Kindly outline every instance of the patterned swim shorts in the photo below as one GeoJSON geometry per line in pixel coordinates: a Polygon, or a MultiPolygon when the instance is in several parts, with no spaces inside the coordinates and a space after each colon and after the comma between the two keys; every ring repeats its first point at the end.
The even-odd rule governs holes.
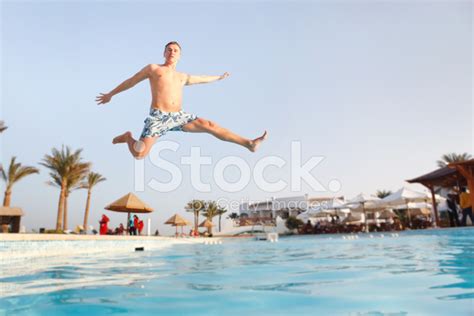
{"type": "Polygon", "coordinates": [[[140,138],[144,138],[160,136],[161,137],[169,131],[182,131],[182,127],[186,124],[193,121],[197,119],[197,116],[193,114],[187,113],[183,111],[175,112],[164,112],[158,109],[151,109],[148,117],[144,121],[145,125],[142,133],[140,138]]]}

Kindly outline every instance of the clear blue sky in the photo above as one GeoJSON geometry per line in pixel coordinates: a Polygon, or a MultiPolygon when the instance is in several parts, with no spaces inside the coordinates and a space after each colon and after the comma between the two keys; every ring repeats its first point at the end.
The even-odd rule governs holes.
{"type": "MultiPolygon", "coordinates": [[[[214,121],[247,137],[253,137],[267,129],[271,136],[258,153],[253,154],[232,144],[221,142],[207,135],[169,133],[163,139],[177,141],[181,146],[177,152],[166,152],[165,159],[175,161],[190,153],[191,146],[201,146],[202,154],[213,157],[213,165],[202,167],[203,177],[213,188],[213,192],[204,194],[195,191],[189,183],[190,167],[182,167],[184,181],[179,188],[169,193],[157,192],[149,188],[136,194],[157,210],[151,216],[154,228],[170,232],[160,224],[176,212],[183,213],[183,205],[190,199],[264,199],[270,196],[286,196],[308,193],[312,196],[327,195],[303,185],[301,192],[282,191],[270,194],[259,189],[253,181],[241,192],[227,194],[216,187],[210,175],[216,162],[228,155],[239,156],[253,166],[261,158],[272,154],[289,161],[292,140],[301,140],[303,162],[313,156],[324,156],[325,160],[311,172],[325,186],[334,178],[341,182],[340,194],[350,198],[360,192],[373,193],[378,189],[397,190],[408,179],[433,170],[437,159],[447,152],[472,152],[472,5],[471,1],[429,2],[330,1],[262,2],[254,4],[244,1],[221,4],[217,2],[101,2],[1,1],[1,117],[10,128],[1,135],[3,165],[7,165],[13,154],[24,164],[37,166],[44,155],[63,144],[82,149],[84,158],[93,163],[93,169],[109,179],[94,189],[90,221],[95,227],[105,205],[133,189],[134,161],[124,146],[112,146],[111,138],[129,129],[136,135],[141,132],[150,102],[147,82],[116,96],[107,106],[97,107],[93,99],[100,92],[107,92],[148,63],[162,63],[163,45],[172,40],[180,41],[183,49],[178,70],[188,73],[216,75],[228,70],[232,77],[220,82],[185,88],[184,109],[214,121]]],[[[41,174],[25,178],[13,188],[12,204],[25,210],[24,224],[29,228],[54,227],[59,191],[45,184],[49,179],[47,170],[40,166],[41,174]]],[[[69,227],[82,223],[86,191],[76,191],[70,196],[69,227]]],[[[290,168],[288,164],[284,168],[269,167],[265,173],[268,181],[289,180],[290,168]]],[[[146,179],[170,180],[167,172],[145,160],[146,179]]],[[[225,172],[229,181],[236,181],[239,174],[233,166],[225,172]]],[[[109,213],[113,226],[124,220],[125,215],[109,213]]]]}

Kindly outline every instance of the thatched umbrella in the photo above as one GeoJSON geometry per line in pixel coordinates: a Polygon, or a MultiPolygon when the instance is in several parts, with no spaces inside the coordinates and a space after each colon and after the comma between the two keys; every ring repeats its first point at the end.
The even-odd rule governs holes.
{"type": "Polygon", "coordinates": [[[119,212],[124,212],[128,213],[127,222],[127,230],[129,229],[130,213],[148,213],[153,212],[152,208],[140,200],[137,196],[132,193],[129,193],[112,203],[106,206],[105,209],[112,211],[119,212]]]}
{"type": "Polygon", "coordinates": [[[212,222],[208,219],[204,220],[199,226],[200,227],[204,227],[208,229],[208,233],[211,234],[212,234],[212,227],[214,226],[212,222]]]}
{"type": "Polygon", "coordinates": [[[176,228],[176,236],[178,233],[178,226],[181,226],[181,234],[183,234],[183,227],[186,226],[191,225],[191,223],[183,218],[177,214],[175,214],[164,223],[167,224],[177,227],[176,228]]]}

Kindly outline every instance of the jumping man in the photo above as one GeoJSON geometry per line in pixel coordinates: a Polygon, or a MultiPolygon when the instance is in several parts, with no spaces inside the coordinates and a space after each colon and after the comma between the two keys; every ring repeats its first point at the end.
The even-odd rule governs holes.
{"type": "Polygon", "coordinates": [[[101,93],[96,99],[98,105],[108,103],[114,95],[131,88],[141,81],[148,79],[151,87],[152,99],[150,114],[146,119],[143,131],[138,141],[133,138],[130,130],[114,138],[112,144],[126,143],[132,155],[138,159],[142,159],[148,154],[156,139],[170,131],[180,131],[211,134],[221,140],[235,143],[245,147],[254,153],[264,139],[268,136],[266,131],[259,137],[252,140],[244,138],[210,121],[182,111],[182,93],[184,85],[189,85],[212,82],[224,79],[230,76],[227,72],[219,76],[202,76],[190,75],[176,71],[176,66],[180,58],[181,48],[177,42],[170,42],[165,47],[164,55],[165,61],[163,65],[151,64],[146,66],[132,77],[126,80],[108,93],[101,93]]]}

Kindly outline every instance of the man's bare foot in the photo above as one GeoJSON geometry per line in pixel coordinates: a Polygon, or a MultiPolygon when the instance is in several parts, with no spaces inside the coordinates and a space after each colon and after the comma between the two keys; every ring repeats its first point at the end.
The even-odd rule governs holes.
{"type": "Polygon", "coordinates": [[[112,142],[114,144],[122,143],[126,143],[131,136],[132,136],[130,131],[128,131],[114,138],[112,142]]]}
{"type": "Polygon", "coordinates": [[[257,150],[260,145],[262,141],[266,140],[268,135],[267,132],[268,131],[265,131],[262,136],[259,137],[251,141],[249,147],[248,145],[248,149],[252,152],[254,152],[257,150]]]}

